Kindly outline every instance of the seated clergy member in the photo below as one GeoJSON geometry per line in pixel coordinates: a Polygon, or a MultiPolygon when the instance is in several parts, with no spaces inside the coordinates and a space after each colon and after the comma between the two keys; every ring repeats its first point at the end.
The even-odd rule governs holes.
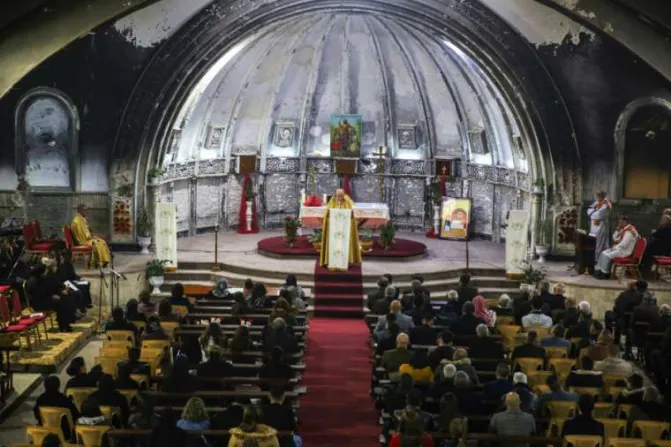
{"type": "Polygon", "coordinates": [[[644,269],[649,269],[652,264],[653,258],[655,256],[671,256],[671,215],[663,214],[661,218],[659,227],[655,230],[653,232],[648,240],[648,243],[642,259],[641,266],[644,269]]]}
{"type": "Polygon", "coordinates": [[[77,207],[77,215],[74,217],[70,227],[75,244],[81,246],[92,246],[92,265],[95,267],[103,267],[108,265],[111,259],[111,254],[107,242],[103,239],[92,234],[87,220],[88,212],[88,207],[82,204],[77,207]]]}
{"type": "Polygon", "coordinates": [[[414,353],[408,349],[409,341],[408,335],[404,333],[400,333],[396,338],[396,348],[385,352],[381,361],[381,365],[386,371],[392,379],[399,379],[399,369],[402,364],[409,363],[414,353]]]}
{"type": "Polygon", "coordinates": [[[609,278],[612,261],[615,258],[625,258],[632,255],[637,241],[640,237],[638,232],[634,226],[630,223],[628,217],[620,216],[616,230],[613,236],[614,244],[612,248],[605,250],[599,255],[597,263],[595,267],[595,277],[601,279],[605,279],[609,278]]]}

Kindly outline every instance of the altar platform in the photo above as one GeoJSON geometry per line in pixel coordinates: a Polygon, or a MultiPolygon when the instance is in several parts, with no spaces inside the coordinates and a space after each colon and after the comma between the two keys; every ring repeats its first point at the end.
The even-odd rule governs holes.
{"type": "MultiPolygon", "coordinates": [[[[312,244],[308,242],[307,236],[300,236],[292,246],[287,246],[283,236],[275,236],[260,240],[257,245],[259,253],[268,256],[277,258],[296,257],[319,257],[319,252],[312,244]]],[[[381,246],[377,237],[373,237],[373,247],[368,251],[362,251],[363,259],[371,259],[406,260],[420,258],[425,256],[427,251],[426,245],[420,242],[412,240],[400,238],[396,238],[396,242],[393,247],[385,250],[381,246]]]]}

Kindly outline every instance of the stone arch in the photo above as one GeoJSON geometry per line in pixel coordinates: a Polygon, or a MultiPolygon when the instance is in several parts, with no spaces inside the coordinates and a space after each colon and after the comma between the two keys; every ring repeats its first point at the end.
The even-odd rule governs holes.
{"type": "Polygon", "coordinates": [[[662,97],[646,97],[634,100],[625,106],[616,123],[614,134],[616,153],[616,165],[615,200],[619,202],[625,199],[625,193],[624,189],[625,166],[627,130],[632,119],[639,110],[648,107],[659,107],[665,109],[671,116],[671,99],[662,97]]]}
{"type": "MultiPolygon", "coordinates": [[[[47,182],[30,185],[39,188],[56,188],[76,191],[80,190],[80,171],[78,153],[78,142],[80,123],[79,115],[76,107],[72,100],[64,93],[56,89],[48,87],[38,87],[27,92],[19,101],[15,109],[15,167],[19,183],[22,184],[30,176],[27,167],[31,160],[31,146],[35,146],[37,150],[42,150],[41,146],[54,147],[53,151],[52,164],[59,164],[61,156],[67,164],[67,176],[61,176],[55,185],[47,182]],[[34,128],[27,132],[27,112],[33,114],[40,113],[40,117],[35,117],[34,128]],[[44,110],[34,110],[32,107],[44,107],[44,110]],[[59,106],[61,110],[49,110],[55,106],[59,106]],[[59,146],[64,154],[59,154],[59,146]],[[37,104],[38,100],[45,104],[37,104]],[[67,122],[59,122],[65,118],[67,122]]],[[[51,166],[47,169],[53,169],[63,173],[62,168],[51,166]]]]}
{"type": "Polygon", "coordinates": [[[520,139],[530,164],[530,177],[520,181],[520,188],[530,190],[533,179],[543,177],[546,185],[553,184],[555,193],[567,194],[571,197],[564,201],[574,204],[580,201],[580,158],[570,117],[554,83],[532,47],[506,23],[484,6],[475,1],[403,0],[332,1],[328,0],[276,0],[268,2],[216,2],[198,14],[160,48],[138,82],[126,108],[115,141],[114,158],[132,157],[139,150],[135,174],[136,195],[141,203],[147,179],[147,172],[160,161],[162,154],[170,140],[171,129],[181,106],[198,81],[217,59],[236,44],[259,30],[292,16],[322,10],[371,13],[399,17],[408,24],[417,26],[439,38],[449,41],[478,63],[484,75],[503,92],[503,98],[520,124],[520,139]]]}

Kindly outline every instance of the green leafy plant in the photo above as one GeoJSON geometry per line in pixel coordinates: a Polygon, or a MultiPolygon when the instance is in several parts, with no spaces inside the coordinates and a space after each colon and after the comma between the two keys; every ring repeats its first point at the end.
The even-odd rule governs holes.
{"type": "Polygon", "coordinates": [[[368,229],[365,229],[359,232],[359,240],[363,242],[368,242],[372,241],[373,235],[372,230],[368,229]]]}
{"type": "Polygon", "coordinates": [[[314,230],[314,233],[308,236],[308,241],[310,244],[321,243],[322,237],[322,228],[318,228],[314,230]]]}
{"type": "Polygon", "coordinates": [[[156,259],[149,261],[146,265],[146,274],[147,278],[154,277],[160,277],[164,276],[165,272],[165,266],[171,262],[170,260],[165,260],[156,259]]]}
{"type": "Polygon", "coordinates": [[[393,226],[391,222],[387,222],[385,225],[380,228],[380,233],[379,240],[381,245],[385,250],[391,248],[395,243],[395,238],[396,230],[394,226],[393,226]]]}
{"type": "Polygon", "coordinates": [[[546,270],[542,268],[535,268],[529,263],[525,262],[523,265],[523,269],[524,283],[528,284],[537,285],[541,281],[546,278],[547,274],[546,270]]]}
{"type": "Polygon", "coordinates": [[[551,244],[552,234],[552,230],[553,228],[551,219],[544,219],[539,222],[538,226],[537,237],[537,245],[549,246],[551,244]]]}
{"type": "Polygon", "coordinates": [[[442,200],[442,195],[439,183],[434,181],[431,185],[430,192],[430,197],[431,201],[435,204],[440,204],[442,200]]]}
{"type": "Polygon", "coordinates": [[[297,239],[297,231],[300,225],[299,220],[291,216],[285,216],[284,221],[285,240],[288,245],[293,244],[297,239]]]}
{"type": "Polygon", "coordinates": [[[156,167],[149,170],[148,175],[149,178],[157,178],[162,176],[166,173],[165,169],[156,167]]]}
{"type": "Polygon", "coordinates": [[[143,207],[140,211],[138,215],[137,222],[137,226],[138,236],[143,237],[150,237],[153,229],[153,221],[150,214],[147,209],[143,207]]]}
{"type": "Polygon", "coordinates": [[[251,181],[247,183],[245,190],[245,197],[248,201],[249,200],[253,198],[255,194],[254,194],[252,182],[251,181]]]}
{"type": "Polygon", "coordinates": [[[539,188],[543,188],[545,186],[545,182],[543,178],[539,177],[534,181],[533,185],[539,188]]]}

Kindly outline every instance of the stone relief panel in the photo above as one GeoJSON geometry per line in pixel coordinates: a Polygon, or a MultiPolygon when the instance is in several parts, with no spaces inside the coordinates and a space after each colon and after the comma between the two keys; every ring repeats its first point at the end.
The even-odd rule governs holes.
{"type": "Polygon", "coordinates": [[[411,175],[426,175],[426,162],[423,160],[393,160],[392,165],[392,174],[411,175]]]}
{"type": "Polygon", "coordinates": [[[196,185],[196,223],[197,229],[203,228],[214,227],[218,222],[219,216],[219,212],[221,205],[221,195],[220,178],[198,178],[196,185]]]}
{"type": "Polygon", "coordinates": [[[473,181],[471,186],[472,196],[472,214],[474,221],[472,231],[479,234],[488,235],[492,235],[493,205],[494,185],[490,183],[486,183],[479,181],[473,181]]]}
{"type": "Polygon", "coordinates": [[[524,173],[518,172],[518,183],[520,188],[525,189],[529,189],[529,178],[528,174],[524,173]]]}
{"type": "Polygon", "coordinates": [[[425,190],[425,183],[423,179],[411,178],[398,178],[395,183],[395,200],[393,210],[393,216],[416,217],[422,217],[425,212],[424,200],[425,190]]]}
{"type": "Polygon", "coordinates": [[[334,172],[333,160],[328,159],[307,159],[307,166],[308,170],[312,168],[316,168],[318,173],[329,173],[334,172]]]}
{"type": "Polygon", "coordinates": [[[446,195],[449,197],[453,197],[458,198],[463,196],[462,188],[463,186],[461,181],[446,181],[445,183],[446,195]]]}
{"type": "Polygon", "coordinates": [[[295,175],[279,174],[266,175],[265,182],[265,208],[267,214],[298,215],[299,199],[297,192],[297,180],[295,175]]]}
{"type": "Polygon", "coordinates": [[[333,195],[340,186],[340,181],[339,177],[335,174],[318,174],[316,184],[316,192],[317,196],[321,198],[324,194],[329,195],[333,195]]]}
{"type": "Polygon", "coordinates": [[[161,180],[169,180],[194,177],[195,173],[195,161],[190,161],[185,163],[179,163],[171,164],[166,167],[166,172],[161,180]]]}
{"type": "Polygon", "coordinates": [[[190,231],[190,213],[191,209],[190,196],[190,180],[180,180],[175,182],[174,181],[173,198],[173,202],[175,203],[177,211],[177,232],[190,231]]]}
{"type": "Polygon", "coordinates": [[[226,179],[227,181],[225,187],[227,198],[226,202],[227,206],[226,213],[227,224],[228,228],[235,227],[239,224],[239,214],[240,202],[242,195],[242,181],[245,176],[229,175],[226,179]]]}
{"type": "Polygon", "coordinates": [[[351,179],[353,201],[358,202],[368,203],[375,202],[380,202],[378,177],[374,175],[359,175],[351,179]]]}
{"type": "Polygon", "coordinates": [[[569,208],[561,208],[557,210],[555,220],[554,251],[555,253],[564,254],[571,254],[575,253],[575,243],[577,231],[579,227],[579,207],[571,207],[569,208]]]}
{"type": "Polygon", "coordinates": [[[465,173],[464,177],[472,180],[484,182],[492,182],[496,181],[495,168],[492,166],[486,165],[470,164],[466,164],[465,167],[465,173]]]}
{"type": "Polygon", "coordinates": [[[198,171],[199,175],[214,175],[218,174],[225,175],[225,158],[217,158],[219,159],[200,160],[198,164],[198,171]]]}
{"type": "Polygon", "coordinates": [[[172,202],[173,197],[172,192],[173,192],[173,188],[171,184],[169,183],[163,183],[165,184],[161,184],[158,188],[158,201],[161,202],[172,202]]]}
{"type": "Polygon", "coordinates": [[[300,159],[296,158],[266,158],[266,173],[297,173],[300,169],[300,159]]]}
{"type": "Polygon", "coordinates": [[[517,190],[510,187],[500,185],[496,185],[494,189],[494,207],[492,215],[493,217],[493,230],[492,239],[499,242],[505,235],[505,231],[500,226],[506,222],[506,215],[510,210],[515,208],[517,201],[517,190]]]}
{"type": "Polygon", "coordinates": [[[495,171],[496,177],[496,182],[505,185],[513,187],[517,186],[516,185],[516,173],[514,170],[502,168],[498,167],[495,171]]]}

